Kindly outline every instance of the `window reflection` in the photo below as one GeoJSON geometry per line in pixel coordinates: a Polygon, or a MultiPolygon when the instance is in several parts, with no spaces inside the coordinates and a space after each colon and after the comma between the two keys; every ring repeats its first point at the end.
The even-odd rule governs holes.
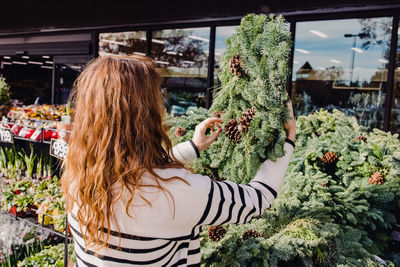
{"type": "Polygon", "coordinates": [[[353,19],[325,21],[301,22],[297,23],[293,68],[293,88],[292,92],[297,115],[304,115],[322,108],[330,110],[336,108],[356,117],[361,124],[370,128],[383,128],[384,103],[387,77],[387,71],[391,34],[391,18],[371,18],[367,19],[353,19]]]}
{"type": "Polygon", "coordinates": [[[129,32],[103,33],[99,33],[99,56],[114,55],[131,55],[135,54],[140,55],[145,55],[146,51],[146,31],[131,31],[129,32]]]}
{"type": "Polygon", "coordinates": [[[232,36],[235,32],[237,27],[239,26],[222,26],[220,27],[216,27],[216,31],[215,50],[215,55],[214,76],[214,86],[216,86],[220,84],[218,77],[218,76],[220,69],[220,58],[226,50],[226,39],[232,36]]]}
{"type": "MultiPolygon", "coordinates": [[[[390,125],[390,129],[391,131],[396,133],[400,133],[400,38],[398,38],[397,53],[395,61],[394,83],[393,91],[392,106],[391,118],[390,125]]],[[[400,28],[399,26],[398,35],[400,35],[400,28]]]]}
{"type": "Polygon", "coordinates": [[[186,29],[180,29],[153,31],[152,42],[152,56],[160,73],[163,77],[163,90],[166,108],[172,115],[177,116],[184,114],[191,108],[205,107],[205,98],[207,87],[207,73],[209,44],[210,32],[209,28],[190,28],[186,29]]]}

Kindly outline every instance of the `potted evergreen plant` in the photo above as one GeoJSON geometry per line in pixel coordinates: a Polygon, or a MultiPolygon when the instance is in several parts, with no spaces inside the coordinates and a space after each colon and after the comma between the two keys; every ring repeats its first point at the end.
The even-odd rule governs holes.
{"type": "Polygon", "coordinates": [[[11,108],[11,104],[10,91],[10,87],[6,81],[5,82],[5,78],[0,78],[0,116],[7,116],[8,113],[11,108]]]}

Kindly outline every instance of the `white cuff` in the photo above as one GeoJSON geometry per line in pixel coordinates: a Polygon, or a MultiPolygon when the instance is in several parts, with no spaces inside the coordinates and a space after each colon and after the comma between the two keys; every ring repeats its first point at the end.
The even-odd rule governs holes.
{"type": "Polygon", "coordinates": [[[176,159],[181,162],[185,164],[194,161],[197,157],[196,151],[195,150],[189,140],[185,142],[181,143],[173,147],[172,152],[176,159]]]}

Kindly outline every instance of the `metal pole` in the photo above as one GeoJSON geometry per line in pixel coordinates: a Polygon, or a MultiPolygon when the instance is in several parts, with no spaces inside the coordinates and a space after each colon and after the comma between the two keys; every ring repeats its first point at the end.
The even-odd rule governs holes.
{"type": "Polygon", "coordinates": [[[56,71],[54,59],[53,60],[52,78],[52,83],[51,100],[51,104],[54,104],[55,102],[55,87],[56,71]]]}
{"type": "MultiPolygon", "coordinates": [[[[352,54],[351,67],[350,78],[350,82],[349,86],[352,86],[353,73],[354,69],[355,54],[355,50],[353,48],[352,50],[352,54]]],[[[354,36],[353,46],[351,47],[355,48],[356,46],[356,39],[358,35],[354,35],[353,38],[354,36]]]]}
{"type": "Polygon", "coordinates": [[[398,38],[399,17],[397,15],[393,17],[391,37],[391,43],[389,55],[388,73],[387,84],[385,92],[385,97],[384,124],[383,131],[390,131],[391,110],[393,101],[394,79],[395,64],[396,58],[398,38]]]}
{"type": "Polygon", "coordinates": [[[66,222],[65,235],[65,239],[64,243],[65,247],[64,254],[64,266],[67,267],[68,265],[68,214],[66,217],[66,222]]]}
{"type": "Polygon", "coordinates": [[[207,82],[206,101],[206,108],[208,108],[211,106],[212,98],[212,92],[214,84],[214,75],[215,55],[215,47],[216,27],[211,25],[210,30],[210,35],[209,50],[208,63],[207,82]]]}
{"type": "Polygon", "coordinates": [[[146,33],[146,56],[151,57],[152,45],[152,30],[147,30],[146,33]]]}
{"type": "Polygon", "coordinates": [[[295,101],[294,97],[295,93],[294,91],[293,93],[292,82],[293,71],[294,51],[295,38],[296,28],[296,23],[295,21],[291,21],[290,24],[290,30],[291,34],[292,44],[291,50],[289,54],[288,65],[290,72],[289,76],[287,78],[287,88],[288,94],[292,99],[292,101],[295,101]]]}

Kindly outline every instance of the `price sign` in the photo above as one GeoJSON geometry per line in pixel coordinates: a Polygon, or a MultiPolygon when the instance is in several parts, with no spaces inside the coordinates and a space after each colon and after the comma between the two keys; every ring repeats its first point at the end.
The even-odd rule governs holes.
{"type": "Polygon", "coordinates": [[[19,137],[23,137],[23,139],[26,135],[28,131],[28,128],[24,127],[23,127],[18,134],[19,137]]]}
{"type": "Polygon", "coordinates": [[[50,149],[50,155],[60,159],[63,160],[64,160],[68,152],[69,147],[67,143],[66,142],[62,140],[53,139],[51,140],[50,149]]]}
{"type": "Polygon", "coordinates": [[[0,131],[0,138],[1,142],[8,143],[14,143],[13,137],[11,131],[8,129],[1,128],[0,131]]]}

